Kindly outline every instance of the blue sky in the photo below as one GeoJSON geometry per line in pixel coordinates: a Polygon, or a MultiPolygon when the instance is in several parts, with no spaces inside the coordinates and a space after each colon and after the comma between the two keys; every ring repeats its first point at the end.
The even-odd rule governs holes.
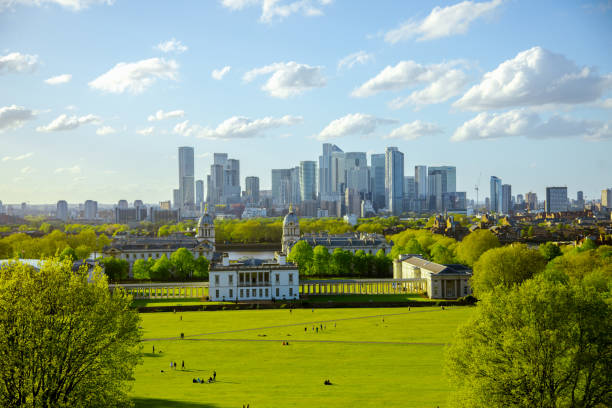
{"type": "Polygon", "coordinates": [[[612,187],[612,1],[543,1],[495,0],[487,1],[229,0],[217,1],[57,0],[0,0],[0,201],[8,202],[52,203],[62,198],[74,203],[92,199],[105,203],[138,199],[153,203],[170,198],[178,183],[177,146],[195,146],[197,179],[205,179],[214,152],[225,152],[241,161],[241,177],[259,175],[263,189],[270,187],[270,169],[296,166],[300,160],[316,160],[326,140],[348,151],[384,152],[385,146],[397,146],[405,153],[406,175],[412,175],[416,164],[457,166],[457,188],[474,197],[474,186],[480,178],[481,198],[488,194],[489,177],[494,174],[513,186],[513,194],[535,191],[543,199],[546,185],[567,185],[570,196],[583,189],[587,198],[598,198],[600,189],[612,187]]]}

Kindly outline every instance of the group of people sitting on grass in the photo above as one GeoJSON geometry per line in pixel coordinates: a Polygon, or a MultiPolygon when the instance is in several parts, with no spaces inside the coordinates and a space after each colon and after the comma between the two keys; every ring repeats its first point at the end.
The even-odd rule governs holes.
{"type": "Polygon", "coordinates": [[[200,379],[199,377],[197,378],[193,378],[192,382],[195,383],[203,384],[206,383],[212,383],[216,381],[216,371],[213,371],[213,375],[209,377],[209,379],[208,380],[200,379]]]}
{"type": "Polygon", "coordinates": [[[283,345],[285,346],[286,344],[288,347],[289,343],[288,341],[283,341],[282,344],[283,345]]]}
{"type": "Polygon", "coordinates": [[[324,381],[324,385],[332,385],[331,381],[328,379],[327,379],[324,381]]]}

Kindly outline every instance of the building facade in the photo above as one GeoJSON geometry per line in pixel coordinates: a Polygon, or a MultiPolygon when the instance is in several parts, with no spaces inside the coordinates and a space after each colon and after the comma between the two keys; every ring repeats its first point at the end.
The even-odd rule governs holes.
{"type": "Polygon", "coordinates": [[[317,195],[316,190],[316,161],[301,161],[299,168],[299,178],[300,200],[316,200],[317,195]]]}
{"type": "Polygon", "coordinates": [[[612,208],[612,189],[603,189],[601,193],[601,203],[602,207],[608,208],[612,208]]]}
{"type": "Polygon", "coordinates": [[[370,168],[371,184],[372,203],[376,211],[385,207],[385,154],[373,154],[370,156],[371,162],[370,168]]]}
{"type": "Polygon", "coordinates": [[[566,212],[568,209],[568,204],[567,187],[546,187],[546,200],[545,209],[547,213],[558,212],[566,212]]]}
{"type": "Polygon", "coordinates": [[[501,179],[495,176],[491,176],[490,181],[490,211],[500,214],[502,213],[502,183],[501,179]]]}
{"type": "Polygon", "coordinates": [[[185,209],[193,209],[195,204],[194,181],[194,147],[183,146],[178,148],[179,178],[179,204],[178,208],[185,209]]]}
{"type": "Polygon", "coordinates": [[[57,202],[56,211],[56,218],[57,218],[63,221],[67,221],[68,219],[68,205],[66,201],[65,200],[61,200],[57,202]]]}
{"type": "Polygon", "coordinates": [[[404,186],[404,154],[399,151],[397,147],[387,147],[385,153],[385,180],[386,206],[392,214],[397,215],[401,214],[403,210],[404,186]]]}
{"type": "Polygon", "coordinates": [[[511,185],[507,184],[503,184],[502,187],[502,193],[501,198],[502,206],[501,204],[503,214],[511,214],[513,209],[512,202],[512,192],[511,185]]]}
{"type": "Polygon", "coordinates": [[[251,176],[245,178],[245,182],[246,200],[248,204],[255,205],[260,202],[260,190],[259,177],[251,176]]]}

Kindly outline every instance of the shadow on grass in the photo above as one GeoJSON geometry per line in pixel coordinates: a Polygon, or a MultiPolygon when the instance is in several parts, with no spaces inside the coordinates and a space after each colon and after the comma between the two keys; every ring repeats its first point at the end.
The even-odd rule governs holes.
{"type": "Polygon", "coordinates": [[[215,408],[219,406],[209,403],[205,403],[177,401],[165,399],[149,398],[133,398],[135,408],[215,408]]]}
{"type": "Polygon", "coordinates": [[[143,353],[142,356],[145,357],[151,357],[153,358],[162,357],[162,354],[160,353],[143,353]]]}

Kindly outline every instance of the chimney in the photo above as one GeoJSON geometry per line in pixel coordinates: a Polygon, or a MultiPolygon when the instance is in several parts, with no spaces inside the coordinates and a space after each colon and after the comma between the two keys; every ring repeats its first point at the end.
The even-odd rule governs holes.
{"type": "Polygon", "coordinates": [[[222,266],[229,266],[229,254],[226,252],[225,251],[222,255],[222,266]]]}
{"type": "Polygon", "coordinates": [[[286,254],[283,252],[275,252],[275,258],[278,264],[281,265],[286,265],[286,254]]]}

